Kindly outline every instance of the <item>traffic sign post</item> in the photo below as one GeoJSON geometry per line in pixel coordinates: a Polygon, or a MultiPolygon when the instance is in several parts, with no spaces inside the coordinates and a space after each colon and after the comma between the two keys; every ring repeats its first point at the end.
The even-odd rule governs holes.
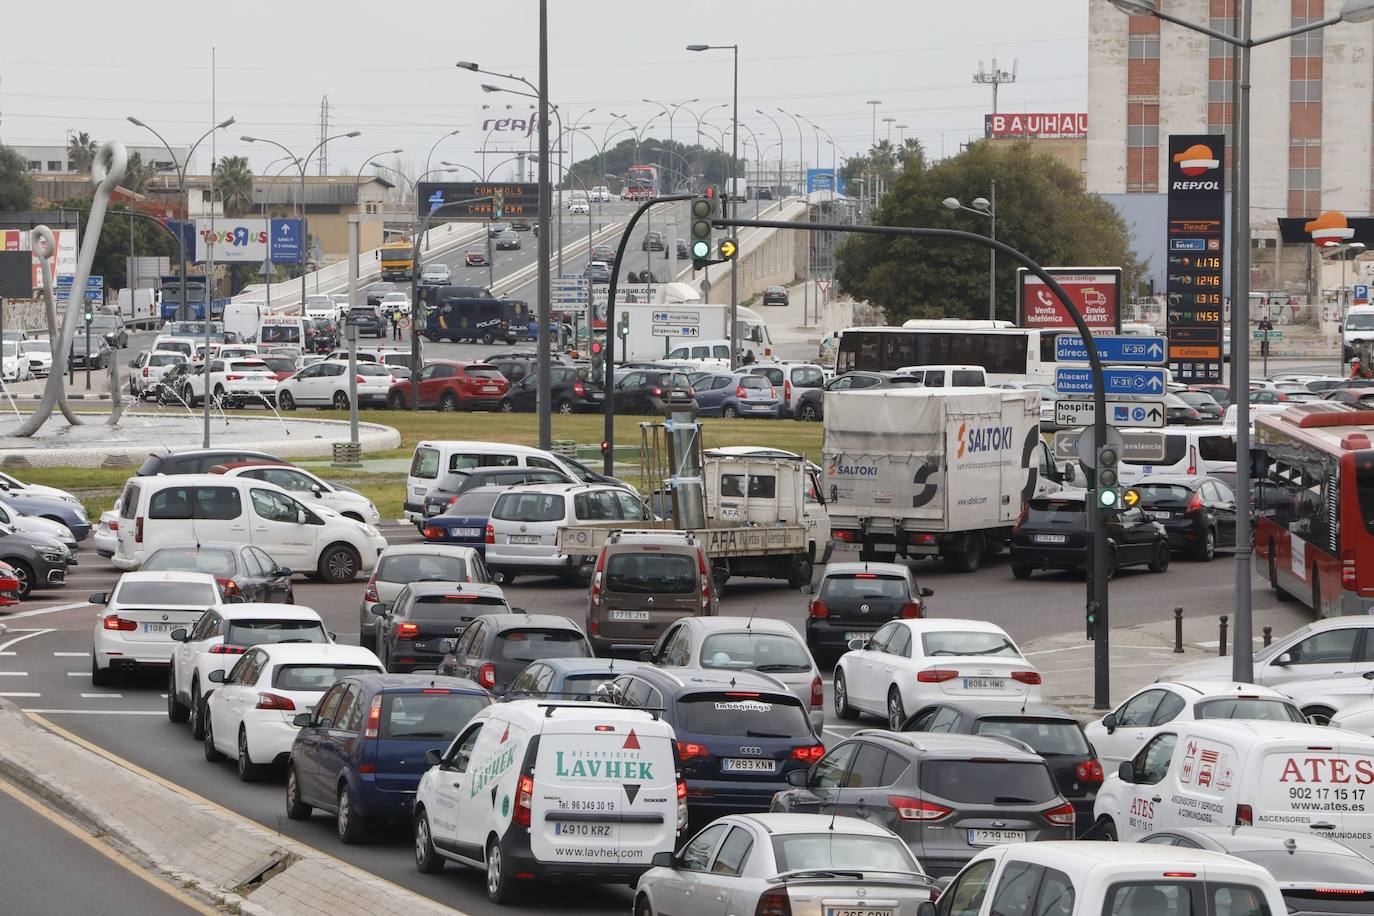
{"type": "MultiPolygon", "coordinates": [[[[1162,336],[1116,336],[1094,335],[1093,339],[1102,362],[1116,364],[1151,365],[1162,365],[1166,362],[1168,339],[1162,336]]],[[[1088,357],[1086,346],[1080,334],[1061,334],[1056,337],[1056,362],[1088,362],[1088,357]]]]}
{"type": "MultiPolygon", "coordinates": [[[[1164,369],[1115,367],[1106,366],[1102,369],[1101,380],[1106,395],[1140,395],[1163,394],[1167,385],[1164,369]]],[[[1055,386],[1058,393],[1065,395],[1081,394],[1090,395],[1094,389],[1094,374],[1090,368],[1061,367],[1057,367],[1055,386]]]]}
{"type": "MultiPolygon", "coordinates": [[[[1132,401],[1108,400],[1107,405],[1107,422],[1114,427],[1128,426],[1133,427],[1163,428],[1167,421],[1167,412],[1163,401],[1132,401]]],[[[1054,404],[1056,425],[1060,427],[1084,427],[1093,425],[1095,417],[1095,405],[1090,399],[1060,398],[1054,404]]]]}
{"type": "MultiPolygon", "coordinates": [[[[1153,430],[1120,430],[1108,425],[1106,442],[1118,445],[1122,460],[1147,463],[1164,461],[1166,454],[1165,433],[1153,430]]],[[[1079,459],[1086,462],[1087,456],[1094,455],[1097,443],[1093,433],[1094,427],[1088,427],[1082,430],[1067,430],[1055,432],[1053,452],[1055,458],[1061,460],[1079,459]]],[[[1092,467],[1085,463],[1084,467],[1092,467]]]]}

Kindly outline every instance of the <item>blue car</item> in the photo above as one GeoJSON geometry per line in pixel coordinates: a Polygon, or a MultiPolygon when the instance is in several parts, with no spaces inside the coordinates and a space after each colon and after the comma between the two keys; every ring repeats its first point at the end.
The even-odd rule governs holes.
{"type": "Polygon", "coordinates": [[[693,385],[699,416],[779,418],[783,403],[783,395],[767,377],[743,371],[731,373],[713,373],[695,377],[693,385]]]}
{"type": "Polygon", "coordinates": [[[491,510],[496,500],[505,491],[504,487],[484,486],[469,491],[463,494],[442,513],[428,518],[422,530],[423,537],[429,542],[455,544],[470,547],[485,559],[486,531],[491,510]]]}
{"type": "Polygon", "coordinates": [[[78,542],[84,540],[91,532],[93,528],[82,505],[73,498],[67,498],[44,494],[38,494],[28,490],[9,490],[3,493],[3,503],[18,513],[31,516],[45,518],[66,526],[78,542]]]}
{"type": "Polygon", "coordinates": [[[807,710],[779,680],[754,671],[674,667],[649,667],[629,672],[615,679],[606,691],[612,701],[625,705],[662,710],[662,716],[676,731],[679,768],[687,786],[689,812],[695,825],[723,814],[767,811],[775,793],[790,789],[787,773],[807,769],[824,755],[824,747],[813,730],[807,710]]]}
{"type": "Polygon", "coordinates": [[[492,702],[490,694],[470,680],[429,675],[360,674],[338,680],[324,695],[313,711],[294,717],[299,729],[288,759],[286,798],[287,816],[294,820],[307,820],[315,807],[334,813],[339,841],[350,844],[362,841],[372,818],[409,818],[418,782],[429,765],[424,761],[428,750],[444,751],[475,713],[492,702]]]}
{"type": "Polygon", "coordinates": [[[507,696],[572,700],[594,700],[600,698],[598,688],[613,681],[618,675],[649,666],[642,662],[593,657],[589,658],[550,658],[532,662],[513,680],[507,696]]]}

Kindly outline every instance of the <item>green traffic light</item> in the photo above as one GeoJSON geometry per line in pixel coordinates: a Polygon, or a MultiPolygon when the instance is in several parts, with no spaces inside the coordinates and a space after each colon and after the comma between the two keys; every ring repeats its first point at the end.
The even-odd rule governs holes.
{"type": "Polygon", "coordinates": [[[1110,509],[1116,507],[1118,500],[1117,492],[1113,489],[1104,489],[1099,491],[1099,495],[1098,500],[1101,507],[1110,509]]]}
{"type": "Polygon", "coordinates": [[[710,245],[709,241],[700,239],[693,242],[692,247],[692,258],[703,259],[708,258],[710,254],[710,245]]]}

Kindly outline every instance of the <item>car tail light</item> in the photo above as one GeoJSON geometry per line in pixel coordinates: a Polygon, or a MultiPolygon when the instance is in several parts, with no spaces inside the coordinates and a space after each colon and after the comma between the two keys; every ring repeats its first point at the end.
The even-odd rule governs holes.
{"type": "Polygon", "coordinates": [[[680,760],[686,760],[698,757],[711,757],[709,749],[704,745],[690,742],[677,741],[676,745],[678,756],[680,760]]]}
{"type": "Polygon", "coordinates": [[[108,523],[108,530],[113,531],[119,531],[119,524],[117,520],[113,520],[108,523]]]}
{"type": "Polygon", "coordinates": [[[103,618],[102,628],[106,630],[119,631],[134,631],[138,629],[138,624],[134,621],[122,618],[116,615],[110,615],[103,618]]]}
{"type": "Polygon", "coordinates": [[[495,668],[493,663],[488,662],[483,664],[479,670],[478,680],[481,686],[490,689],[495,687],[496,683],[496,675],[495,668]]]}
{"type": "Polygon", "coordinates": [[[146,379],[150,374],[149,367],[144,366],[142,370],[142,374],[146,379]]]}
{"type": "Polygon", "coordinates": [[[531,823],[531,813],[534,784],[532,776],[528,774],[522,774],[518,780],[513,818],[515,824],[522,827],[529,828],[531,823]]]}
{"type": "Polygon", "coordinates": [[[1194,492],[1188,501],[1185,508],[1185,514],[1190,514],[1203,511],[1203,503],[1200,492],[1194,492]]]}
{"type": "Polygon", "coordinates": [[[886,800],[896,811],[899,818],[903,820],[922,821],[932,821],[940,819],[949,815],[953,809],[941,805],[915,798],[897,795],[889,795],[886,800]]]}
{"type": "Polygon", "coordinates": [[[922,613],[922,608],[920,604],[915,602],[907,602],[902,605],[899,615],[902,618],[919,618],[922,613]]]}
{"type": "Polygon", "coordinates": [[[423,529],[422,535],[427,539],[435,539],[442,538],[445,533],[445,529],[434,526],[428,526],[423,529]]]}
{"type": "Polygon", "coordinates": [[[379,735],[382,697],[379,693],[373,697],[369,708],[363,736],[366,739],[377,739],[379,735]]]}
{"type": "Polygon", "coordinates": [[[764,892],[759,898],[754,911],[754,916],[792,916],[792,910],[790,904],[790,894],[786,887],[775,887],[764,892]]]}
{"type": "Polygon", "coordinates": [[[819,599],[815,599],[810,603],[809,610],[809,616],[814,619],[824,619],[828,618],[828,607],[826,603],[819,599]]]}
{"type": "Polygon", "coordinates": [[[917,681],[921,683],[939,683],[953,679],[958,677],[958,671],[951,669],[927,669],[917,673],[917,681]]]}
{"type": "Polygon", "coordinates": [[[367,582],[362,600],[366,603],[371,604],[379,603],[380,601],[376,583],[376,576],[374,572],[367,582]]]}
{"type": "Polygon", "coordinates": [[[494,525],[488,524],[485,529],[485,537],[484,539],[486,544],[495,544],[494,529],[494,525]]]}
{"type": "Polygon", "coordinates": [[[1235,826],[1251,826],[1253,823],[1253,811],[1251,805],[1247,804],[1237,804],[1235,815],[1235,826]]]}
{"type": "Polygon", "coordinates": [[[420,629],[418,624],[414,623],[399,623],[396,627],[396,632],[395,634],[398,639],[414,639],[420,635],[420,629]]]}
{"type": "Polygon", "coordinates": [[[832,539],[838,541],[849,543],[856,541],[854,532],[847,530],[832,530],[832,539]]]}
{"type": "Polygon", "coordinates": [[[677,780],[676,790],[677,806],[677,829],[679,833],[686,828],[688,823],[687,788],[685,781],[680,776],[677,780]]]}
{"type": "Polygon", "coordinates": [[[586,389],[584,384],[580,382],[575,382],[572,388],[574,395],[579,398],[586,398],[586,389]]]}
{"type": "Polygon", "coordinates": [[[1342,552],[1342,587],[1353,590],[1356,586],[1356,562],[1353,550],[1348,549],[1342,552]]]}
{"type": "Polygon", "coordinates": [[[813,679],[811,686],[811,707],[823,707],[824,701],[824,691],[822,679],[818,674],[813,679]]]}
{"type": "Polygon", "coordinates": [[[143,543],[143,538],[144,520],[141,516],[136,518],[135,535],[135,543],[143,543]]]}
{"type": "Polygon", "coordinates": [[[365,377],[361,375],[357,375],[355,378],[356,383],[361,385],[366,383],[365,377]]]}
{"type": "Polygon", "coordinates": [[[739,385],[736,389],[735,396],[740,399],[747,399],[747,391],[743,385],[739,385]]]}
{"type": "Polygon", "coordinates": [[[242,375],[234,374],[230,374],[225,377],[226,381],[236,381],[241,380],[245,377],[242,375]]]}
{"type": "Polygon", "coordinates": [[[592,604],[596,605],[600,603],[602,596],[602,579],[606,558],[606,550],[603,548],[599,555],[591,581],[589,585],[589,599],[592,604]]]}
{"type": "Polygon", "coordinates": [[[223,654],[240,655],[246,653],[246,647],[226,644],[219,644],[212,646],[209,650],[209,654],[223,654]]]}
{"type": "Polygon", "coordinates": [[[698,548],[697,555],[698,559],[699,573],[702,582],[700,596],[701,608],[704,612],[710,608],[712,582],[705,554],[703,549],[698,548]]]}
{"type": "Polygon", "coordinates": [[[1016,521],[1012,527],[1013,534],[1017,533],[1021,525],[1025,523],[1028,513],[1028,505],[1023,505],[1016,521]]]}
{"type": "Polygon", "coordinates": [[[1162,876],[1168,878],[1197,878],[1197,872],[1171,871],[1162,873],[1162,876]]]}
{"type": "Polygon", "coordinates": [[[1104,772],[1099,760],[1093,758],[1082,762],[1077,766],[1075,774],[1076,778],[1079,782],[1100,783],[1104,780],[1104,772]]]}
{"type": "Polygon", "coordinates": [[[291,698],[268,692],[262,692],[257,694],[255,709],[268,710],[295,711],[296,707],[291,698]]]}
{"type": "Polygon", "coordinates": [[[1072,826],[1075,822],[1075,812],[1071,803],[1065,802],[1065,803],[1047,810],[1043,812],[1044,817],[1051,823],[1061,826],[1072,826]]]}
{"type": "Polygon", "coordinates": [[[655,397],[662,396],[663,392],[663,388],[656,386],[650,387],[650,393],[655,397]]]}
{"type": "Polygon", "coordinates": [[[1014,671],[1010,674],[1013,680],[1029,685],[1040,685],[1042,681],[1041,675],[1036,671],[1014,671]]]}
{"type": "Polygon", "coordinates": [[[241,594],[239,587],[234,579],[224,577],[216,577],[216,580],[225,596],[241,594]]]}
{"type": "Polygon", "coordinates": [[[784,380],[784,399],[790,402],[792,395],[792,383],[788,380],[784,380]]]}
{"type": "Polygon", "coordinates": [[[816,762],[824,755],[825,751],[824,745],[818,744],[809,746],[793,748],[790,757],[795,760],[801,760],[809,765],[816,762]]]}

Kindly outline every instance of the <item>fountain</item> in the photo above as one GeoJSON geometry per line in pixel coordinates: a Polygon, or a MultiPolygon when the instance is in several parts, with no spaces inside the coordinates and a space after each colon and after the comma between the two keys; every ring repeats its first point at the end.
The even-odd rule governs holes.
{"type": "MultiPolygon", "coordinates": [[[[0,466],[8,468],[63,466],[86,467],[138,467],[150,453],[198,448],[202,445],[202,419],[183,405],[184,413],[157,405],[125,404],[118,380],[119,359],[110,364],[110,391],[114,393],[111,409],[101,424],[99,413],[77,413],[66,401],[66,376],[57,365],[49,375],[39,403],[27,415],[16,408],[13,420],[6,413],[0,420],[0,466]],[[65,423],[52,416],[59,409],[65,423]]],[[[271,417],[224,417],[211,425],[211,447],[235,446],[287,457],[328,456],[336,443],[351,440],[347,421],[282,418],[273,408],[271,417]]],[[[103,145],[92,165],[93,197],[71,290],[85,289],[110,195],[125,173],[127,158],[123,144],[112,140],[103,145]]],[[[31,248],[39,256],[48,327],[55,359],[70,351],[80,317],[81,299],[75,292],[68,299],[59,329],[56,312],[55,285],[51,260],[57,251],[50,228],[41,225],[31,232],[31,248]]],[[[364,450],[382,450],[400,447],[398,431],[378,424],[360,423],[358,439],[364,450]]]]}

